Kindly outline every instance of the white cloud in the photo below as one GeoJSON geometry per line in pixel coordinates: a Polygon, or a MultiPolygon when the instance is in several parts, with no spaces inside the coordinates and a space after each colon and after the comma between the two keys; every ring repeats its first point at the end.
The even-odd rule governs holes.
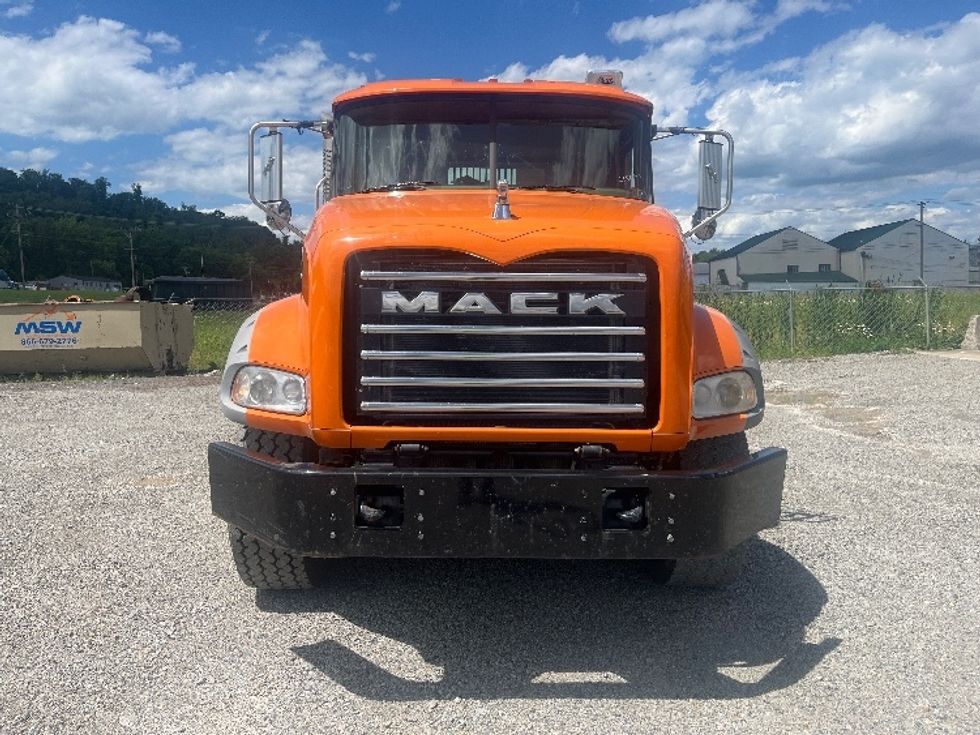
{"type": "MultiPolygon", "coordinates": [[[[182,131],[167,136],[163,139],[169,150],[168,154],[156,160],[144,162],[136,167],[136,175],[146,193],[173,191],[189,192],[204,197],[237,197],[247,202],[247,131],[225,127],[208,128],[201,127],[182,131]]],[[[312,205],[316,183],[322,177],[322,138],[313,134],[299,135],[287,129],[284,148],[284,193],[298,212],[312,205]]]]}
{"type": "Polygon", "coordinates": [[[197,73],[193,65],[154,66],[150,42],[173,49],[178,40],[161,33],[143,35],[119,21],[82,17],[41,38],[0,35],[0,103],[0,132],[28,135],[43,135],[69,142],[112,139],[120,135],[139,133],[165,133],[192,120],[242,127],[266,115],[316,117],[326,109],[338,91],[363,84],[367,77],[339,64],[330,63],[318,42],[302,41],[251,66],[220,73],[197,73]]]}
{"type": "Polygon", "coordinates": [[[808,12],[829,12],[836,6],[825,0],[781,0],[771,14],[756,13],[756,3],[749,0],[707,0],[696,5],[671,13],[634,18],[614,23],[608,31],[609,38],[618,43],[641,41],[646,46],[637,56],[613,57],[598,55],[561,56],[533,70],[521,62],[510,64],[498,78],[511,82],[526,77],[549,79],[582,80],[589,69],[614,68],[623,70],[627,87],[632,91],[654,101],[657,109],[655,118],[664,125],[686,124],[692,110],[708,99],[712,89],[711,79],[702,73],[703,66],[713,57],[730,55],[741,47],[759,42],[785,21],[808,12]]]}
{"type": "Polygon", "coordinates": [[[687,121],[689,111],[703,99],[708,87],[706,82],[695,79],[695,66],[691,63],[703,54],[702,43],[696,39],[683,39],[655,51],[646,52],[635,58],[609,58],[599,55],[582,54],[572,57],[561,56],[539,68],[531,69],[519,62],[510,65],[496,77],[504,81],[520,81],[526,78],[583,81],[589,69],[618,69],[623,71],[627,86],[632,91],[655,102],[655,119],[664,124],[677,125],[687,121]]]}
{"type": "Polygon", "coordinates": [[[165,137],[164,142],[170,150],[165,157],[138,165],[137,174],[146,193],[177,190],[217,196],[236,194],[244,198],[246,189],[246,134],[239,131],[196,128],[178,132],[165,137]]]}
{"type": "Polygon", "coordinates": [[[154,73],[143,68],[151,59],[151,50],[140,41],[138,32],[116,21],[83,17],[74,22],[60,26],[50,35],[36,40],[26,36],[0,36],[0,57],[6,60],[0,69],[0,131],[25,135],[44,135],[70,142],[111,138],[125,131],[158,132],[174,124],[179,119],[176,89],[166,73],[154,73]]]}
{"type": "Polygon", "coordinates": [[[271,114],[279,117],[300,116],[306,119],[315,118],[328,109],[334,96],[342,91],[366,83],[366,76],[339,64],[330,64],[319,44],[309,40],[300,42],[288,51],[268,57],[251,68],[239,68],[229,72],[201,74],[179,90],[182,112],[187,119],[197,119],[243,127],[271,114]]]}
{"type": "Polygon", "coordinates": [[[360,61],[369,64],[373,62],[376,58],[376,53],[372,52],[368,52],[360,53],[352,51],[348,51],[348,57],[353,60],[360,61]]]}
{"type": "Polygon", "coordinates": [[[735,131],[740,139],[740,168],[742,175],[766,180],[775,186],[793,186],[843,181],[864,181],[924,175],[937,171],[975,170],[980,164],[980,142],[975,133],[980,114],[980,96],[963,92],[975,89],[980,73],[980,14],[972,14],[934,33],[918,32],[899,33],[877,24],[839,38],[801,59],[796,71],[770,77],[766,75],[730,76],[723,86],[729,87],[714,101],[707,114],[712,122],[735,131]]]}
{"type": "MultiPolygon", "coordinates": [[[[824,0],[781,0],[765,12],[760,4],[733,0],[710,0],[676,12],[614,23],[607,34],[615,42],[644,44],[637,54],[612,57],[585,54],[560,56],[536,68],[516,60],[498,76],[507,82],[530,78],[581,80],[589,68],[622,68],[628,89],[655,102],[654,120],[661,123],[719,126],[730,130],[736,137],[735,203],[731,212],[720,221],[719,234],[709,245],[728,246],[760,232],[792,224],[819,237],[831,237],[850,228],[916,216],[915,197],[942,197],[944,192],[980,187],[980,136],[976,136],[980,97],[974,93],[980,73],[980,14],[969,14],[957,22],[901,33],[878,24],[854,31],[816,49],[801,46],[801,56],[778,59],[750,72],[729,70],[737,52],[778,32],[781,24],[809,13],[833,13],[847,6],[824,0]]],[[[676,210],[681,222],[688,222],[696,188],[694,147],[689,144],[657,143],[655,173],[659,201],[676,210]]],[[[957,206],[932,208],[931,216],[935,225],[961,237],[976,229],[977,196],[968,196],[957,206]]]]}
{"type": "Polygon", "coordinates": [[[29,0],[25,2],[9,3],[2,3],[10,6],[2,12],[4,17],[10,19],[20,18],[29,16],[34,11],[34,4],[33,0],[29,0]]]}
{"type": "Polygon", "coordinates": [[[0,162],[3,166],[18,170],[30,169],[41,170],[45,168],[47,164],[58,156],[58,150],[46,147],[36,147],[29,150],[12,150],[8,151],[0,150],[0,162]]]}
{"type": "MultiPolygon", "coordinates": [[[[287,49],[269,53],[254,64],[220,72],[200,72],[191,64],[161,66],[153,57],[161,50],[178,51],[179,40],[163,32],[143,33],[118,21],[83,17],[39,37],[0,35],[0,132],[72,142],[110,139],[132,134],[159,134],[168,150],[162,157],[133,164],[125,175],[141,182],[146,193],[189,192],[211,201],[236,197],[246,202],[246,147],[248,126],[261,119],[316,119],[329,108],[336,93],[367,82],[367,76],[328,59],[319,43],[307,40],[294,43],[287,49]]],[[[321,167],[319,137],[309,134],[287,140],[285,194],[296,203],[298,212],[311,203],[321,167]]],[[[57,154],[52,148],[0,153],[13,167],[42,167],[57,154]]]]}
{"type": "Polygon", "coordinates": [[[163,51],[170,53],[177,53],[183,48],[179,39],[162,31],[145,33],[144,42],[153,46],[157,46],[163,51]]]}
{"type": "Polygon", "coordinates": [[[271,31],[267,29],[268,30],[264,30],[257,35],[255,41],[256,45],[260,46],[265,44],[268,39],[270,35],[271,31]]]}
{"type": "Polygon", "coordinates": [[[390,0],[387,4],[385,8],[385,14],[392,14],[398,11],[402,5],[401,0],[390,0]]]}
{"type": "Polygon", "coordinates": [[[620,43],[638,40],[650,43],[659,42],[680,36],[698,35],[707,38],[714,37],[731,38],[754,23],[755,18],[748,4],[734,0],[709,0],[704,3],[669,14],[633,18],[629,20],[614,23],[609,32],[609,37],[614,41],[620,43]]]}
{"type": "Polygon", "coordinates": [[[796,17],[812,11],[826,13],[846,7],[839,3],[835,3],[828,0],[778,0],[777,7],[774,13],[774,17],[781,21],[796,17]]]}

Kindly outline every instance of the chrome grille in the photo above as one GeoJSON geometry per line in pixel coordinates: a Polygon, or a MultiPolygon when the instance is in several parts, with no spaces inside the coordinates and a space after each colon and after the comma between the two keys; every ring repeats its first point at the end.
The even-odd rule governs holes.
{"type": "Polygon", "coordinates": [[[649,297],[657,282],[654,263],[641,257],[588,253],[533,258],[505,268],[468,255],[446,251],[365,251],[352,256],[347,263],[345,343],[349,375],[345,407],[349,419],[362,424],[640,427],[656,423],[658,356],[658,303],[649,297]]]}

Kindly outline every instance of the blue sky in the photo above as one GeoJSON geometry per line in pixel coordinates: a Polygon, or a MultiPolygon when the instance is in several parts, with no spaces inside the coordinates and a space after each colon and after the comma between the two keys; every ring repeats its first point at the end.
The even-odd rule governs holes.
{"type": "MultiPolygon", "coordinates": [[[[591,2],[587,0],[464,2],[368,0],[358,3],[261,3],[244,0],[231,4],[0,0],[0,166],[42,168],[88,179],[104,176],[120,191],[139,181],[145,191],[174,204],[185,202],[259,218],[245,197],[245,134],[250,123],[261,118],[316,117],[343,89],[380,78],[432,77],[581,79],[589,67],[623,68],[628,87],[655,102],[655,120],[675,124],[724,126],[736,136],[736,202],[711,245],[728,246],[754,234],[790,224],[825,239],[848,229],[917,216],[919,200],[927,200],[927,221],[972,243],[980,236],[980,17],[975,2],[873,2],[825,0],[740,0],[591,2]]],[[[656,152],[657,199],[686,219],[692,207],[695,182],[691,147],[680,145],[656,152]]],[[[301,219],[308,216],[318,157],[308,137],[288,149],[287,190],[301,219]]]]}

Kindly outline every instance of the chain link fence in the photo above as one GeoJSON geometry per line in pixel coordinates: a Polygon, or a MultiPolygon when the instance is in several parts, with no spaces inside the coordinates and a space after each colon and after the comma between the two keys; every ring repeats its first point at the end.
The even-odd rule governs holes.
{"type": "Polygon", "coordinates": [[[197,372],[223,369],[230,347],[239,328],[247,317],[270,302],[245,299],[223,300],[195,301],[193,305],[195,345],[189,363],[189,370],[197,372]]]}
{"type": "Polygon", "coordinates": [[[953,349],[960,346],[971,316],[980,313],[980,287],[948,288],[911,287],[824,289],[809,291],[780,290],[748,292],[744,291],[696,290],[695,298],[698,302],[718,309],[745,329],[763,358],[814,356],[902,349],[953,349]]]}
{"type": "MultiPolygon", "coordinates": [[[[717,308],[744,328],[763,358],[799,357],[903,349],[954,349],[960,345],[971,315],[980,314],[980,290],[979,286],[959,289],[908,287],[850,289],[822,289],[814,291],[777,290],[752,292],[705,289],[696,291],[695,298],[700,303],[717,308]]],[[[247,300],[214,300],[194,303],[195,348],[190,361],[191,371],[208,371],[222,368],[237,330],[246,318],[268,302],[247,300]]]]}

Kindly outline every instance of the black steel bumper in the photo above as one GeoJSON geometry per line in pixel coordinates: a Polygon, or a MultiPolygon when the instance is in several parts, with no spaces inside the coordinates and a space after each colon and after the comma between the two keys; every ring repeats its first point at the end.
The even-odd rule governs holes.
{"type": "Polygon", "coordinates": [[[228,443],[212,443],[208,449],[213,512],[222,519],[275,546],[306,556],[601,558],[668,559],[716,555],[778,522],[786,459],[785,449],[764,449],[739,466],[705,472],[656,472],[639,469],[532,471],[416,469],[383,465],[341,469],[313,464],[283,464],[228,443]],[[366,520],[363,505],[385,510],[382,520],[366,520]]]}

